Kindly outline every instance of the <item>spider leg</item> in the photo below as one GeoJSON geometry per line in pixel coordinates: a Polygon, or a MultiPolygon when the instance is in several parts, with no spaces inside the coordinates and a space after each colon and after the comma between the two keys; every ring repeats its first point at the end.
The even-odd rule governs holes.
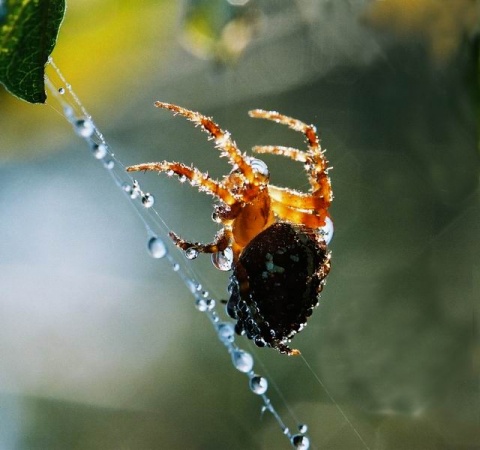
{"type": "Polygon", "coordinates": [[[289,207],[305,210],[314,210],[327,209],[328,203],[324,198],[310,194],[312,193],[307,194],[299,191],[287,188],[278,187],[274,185],[269,185],[268,189],[271,199],[279,203],[281,203],[289,207]]]}
{"type": "Polygon", "coordinates": [[[315,153],[322,153],[315,125],[308,125],[301,121],[274,111],[267,111],[259,109],[248,111],[251,118],[261,118],[285,125],[294,130],[302,133],[305,135],[310,152],[315,153]]]}
{"type": "MultiPolygon", "coordinates": [[[[257,109],[249,111],[249,115],[254,118],[261,118],[285,125],[294,130],[303,133],[307,139],[308,151],[302,154],[306,155],[305,162],[305,167],[309,176],[309,181],[312,187],[312,192],[325,198],[330,203],[332,197],[330,180],[327,174],[328,168],[328,163],[321,148],[315,125],[308,125],[301,121],[279,113],[274,111],[268,111],[257,109]]],[[[278,153],[274,151],[267,151],[276,154],[281,154],[291,157],[295,154],[292,150],[285,151],[281,149],[278,153]]]]}
{"type": "Polygon", "coordinates": [[[298,224],[305,225],[306,227],[314,229],[323,227],[326,223],[326,218],[328,215],[326,209],[314,210],[309,211],[307,210],[300,210],[298,209],[272,199],[271,206],[275,214],[282,220],[284,220],[298,224]]]}
{"type": "Polygon", "coordinates": [[[200,172],[197,168],[189,167],[181,163],[164,161],[162,162],[157,162],[147,163],[131,166],[126,169],[128,172],[139,171],[154,171],[171,173],[175,173],[180,177],[190,181],[191,185],[196,185],[200,191],[204,191],[218,198],[226,204],[231,205],[237,202],[234,196],[219,182],[210,178],[207,174],[200,172]]]}
{"type": "Polygon", "coordinates": [[[185,240],[180,237],[175,233],[171,231],[169,235],[175,245],[185,251],[189,249],[194,249],[201,253],[216,253],[225,250],[230,244],[232,239],[232,235],[230,230],[224,228],[216,234],[213,242],[206,244],[195,242],[190,242],[185,240]]]}
{"type": "Polygon", "coordinates": [[[285,156],[293,160],[305,163],[307,160],[307,154],[300,150],[295,148],[282,146],[254,146],[252,150],[256,153],[263,154],[268,153],[278,155],[285,156]]]}
{"type": "Polygon", "coordinates": [[[227,156],[230,162],[233,166],[237,166],[240,171],[245,177],[249,183],[253,182],[255,177],[254,172],[245,155],[241,153],[236,144],[232,139],[229,132],[220,128],[218,125],[209,118],[199,113],[173,104],[158,101],[154,103],[156,107],[167,109],[171,111],[175,114],[179,114],[185,117],[192,122],[201,126],[203,130],[209,134],[215,141],[216,147],[223,151],[222,155],[227,156]]]}

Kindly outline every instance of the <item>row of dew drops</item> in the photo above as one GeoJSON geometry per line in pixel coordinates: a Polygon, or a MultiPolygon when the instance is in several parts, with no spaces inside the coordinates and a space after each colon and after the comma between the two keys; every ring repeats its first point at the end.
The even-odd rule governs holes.
{"type": "MultiPolygon", "coordinates": [[[[169,252],[164,241],[154,233],[144,216],[145,210],[152,210],[155,200],[153,195],[142,191],[138,182],[125,173],[124,167],[111,151],[102,134],[98,129],[70,85],[51,58],[48,65],[53,69],[52,76],[46,77],[46,85],[52,96],[60,105],[65,118],[72,124],[77,135],[86,141],[94,158],[100,161],[127,197],[134,202],[140,201],[141,209],[134,205],[135,209],[147,230],[148,238],[148,252],[154,259],[166,259],[170,263],[172,271],[176,272],[189,289],[195,300],[195,306],[198,311],[205,313],[216,331],[218,338],[225,346],[231,356],[234,367],[239,371],[247,375],[250,389],[253,393],[261,397],[263,404],[261,410],[262,414],[267,411],[272,414],[282,430],[283,434],[287,436],[293,448],[304,450],[310,448],[310,441],[306,434],[308,427],[304,424],[297,425],[298,432],[293,434],[285,424],[266,393],[268,389],[268,379],[253,372],[254,361],[253,356],[236,345],[234,326],[231,322],[221,321],[215,309],[216,305],[215,300],[209,297],[209,293],[197,282],[184,271],[175,259],[169,252]],[[121,170],[115,170],[117,166],[121,166],[121,170]],[[57,83],[51,80],[56,77],[57,83]]],[[[219,270],[229,270],[231,266],[231,255],[227,251],[212,255],[212,262],[219,270]]],[[[195,259],[198,254],[195,250],[185,252],[186,259],[195,259]]],[[[161,222],[158,226],[163,227],[161,222]]]]}

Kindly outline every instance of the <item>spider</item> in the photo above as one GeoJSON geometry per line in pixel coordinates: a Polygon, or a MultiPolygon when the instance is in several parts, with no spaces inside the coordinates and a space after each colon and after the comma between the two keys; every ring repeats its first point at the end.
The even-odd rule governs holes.
{"type": "Polygon", "coordinates": [[[212,219],[223,226],[210,244],[186,241],[172,231],[170,236],[176,246],[193,256],[202,253],[212,254],[212,261],[216,258],[228,263],[222,270],[233,270],[228,288],[230,297],[227,303],[227,313],[237,321],[235,328],[238,334],[244,334],[259,347],[271,347],[286,355],[299,355],[299,351],[288,346],[291,339],[306,326],[306,321],[316,306],[330,268],[330,253],[327,246],[333,228],[328,209],[333,198],[328,171],[328,163],[320,146],[315,127],[276,112],[257,109],[249,112],[250,117],[267,119],[279,123],[304,134],[308,147],[306,151],[284,146],[257,146],[252,149],[255,153],[281,155],[304,164],[310,186],[308,193],[269,184],[269,172],[265,163],[241,152],[227,131],[223,130],[211,119],[197,112],[164,102],[156,102],[155,106],[169,110],[186,118],[203,129],[215,142],[223,157],[227,157],[233,169],[220,181],[213,179],[207,174],[178,162],[151,162],[128,167],[127,171],[158,171],[177,176],[216,198],[212,219]]]}

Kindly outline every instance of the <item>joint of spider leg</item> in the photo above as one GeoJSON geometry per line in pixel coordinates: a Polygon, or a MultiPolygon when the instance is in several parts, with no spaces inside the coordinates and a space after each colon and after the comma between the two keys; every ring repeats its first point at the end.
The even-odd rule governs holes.
{"type": "Polygon", "coordinates": [[[316,147],[319,146],[320,140],[317,134],[317,130],[315,126],[313,125],[308,125],[305,130],[298,130],[300,131],[304,131],[305,134],[307,139],[307,142],[311,145],[316,147]]]}
{"type": "MultiPolygon", "coordinates": [[[[225,147],[231,140],[231,134],[227,131],[223,132],[217,132],[217,135],[213,135],[208,139],[213,139],[215,142],[215,146],[216,148],[221,149],[225,147]]],[[[220,130],[219,127],[218,130],[220,130]]]]}
{"type": "Polygon", "coordinates": [[[210,134],[209,140],[214,140],[217,147],[222,148],[230,144],[234,147],[236,147],[235,143],[231,139],[231,135],[229,131],[224,130],[209,117],[202,118],[197,122],[196,120],[195,122],[202,126],[204,131],[210,134]]]}

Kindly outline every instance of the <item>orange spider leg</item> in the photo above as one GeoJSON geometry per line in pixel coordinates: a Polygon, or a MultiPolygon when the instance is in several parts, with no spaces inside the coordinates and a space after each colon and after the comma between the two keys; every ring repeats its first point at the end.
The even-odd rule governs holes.
{"type": "Polygon", "coordinates": [[[314,210],[310,211],[296,209],[274,200],[271,201],[271,206],[276,215],[281,219],[308,227],[314,229],[322,227],[326,224],[326,218],[328,214],[326,210],[322,209],[318,211],[314,210]]]}
{"type": "Polygon", "coordinates": [[[253,183],[255,179],[254,172],[244,154],[242,154],[230,136],[229,132],[221,129],[218,125],[209,118],[197,112],[186,109],[173,104],[158,101],[154,103],[156,107],[167,109],[186,118],[197,125],[201,126],[203,130],[210,134],[215,141],[216,147],[224,151],[225,156],[229,158],[231,164],[238,167],[240,171],[245,177],[249,183],[253,183]]]}
{"type": "MultiPolygon", "coordinates": [[[[305,166],[309,175],[309,181],[312,187],[312,191],[319,193],[331,202],[331,188],[330,181],[326,173],[328,169],[327,166],[328,163],[320,146],[319,139],[314,125],[308,125],[301,121],[279,113],[274,111],[268,111],[257,109],[248,112],[252,118],[261,118],[285,125],[294,130],[303,133],[307,140],[308,148],[308,152],[304,153],[306,155],[305,166]]],[[[285,152],[281,151],[277,154],[284,154],[290,157],[294,153],[290,151],[285,152]]]]}
{"type": "Polygon", "coordinates": [[[294,130],[303,133],[307,139],[308,146],[312,153],[313,154],[322,153],[319,142],[315,125],[308,125],[301,121],[274,111],[267,111],[259,109],[255,109],[248,112],[251,118],[261,118],[285,125],[294,130]]]}
{"type": "Polygon", "coordinates": [[[305,152],[295,148],[282,146],[272,146],[255,146],[252,148],[253,152],[261,154],[265,154],[267,153],[284,156],[288,157],[293,160],[305,163],[307,160],[307,155],[305,152]]]}
{"type": "Polygon", "coordinates": [[[314,176],[316,180],[316,188],[313,189],[313,194],[322,197],[327,203],[329,206],[333,199],[333,195],[331,187],[331,183],[330,179],[327,174],[328,169],[320,170],[313,168],[312,171],[314,176]]]}
{"type": "Polygon", "coordinates": [[[198,169],[186,166],[183,163],[162,161],[164,162],[157,162],[147,163],[131,166],[126,169],[128,172],[139,171],[145,171],[172,172],[190,181],[192,185],[198,186],[199,190],[204,191],[218,198],[226,204],[231,205],[237,202],[236,198],[222,184],[215,180],[211,179],[208,175],[201,172],[198,169]]]}
{"type": "Polygon", "coordinates": [[[274,186],[269,184],[268,189],[271,199],[290,207],[305,210],[314,210],[327,209],[330,203],[324,198],[315,196],[291,189],[274,186]]]}
{"type": "Polygon", "coordinates": [[[195,242],[190,242],[183,239],[173,232],[170,232],[169,235],[173,241],[175,245],[185,251],[189,249],[194,249],[201,253],[216,253],[225,250],[230,244],[232,240],[232,234],[230,230],[224,228],[216,234],[213,242],[206,244],[199,243],[195,242]]]}
{"type": "MultiPolygon", "coordinates": [[[[327,208],[331,201],[331,193],[330,180],[328,178],[315,187],[312,183],[312,189],[317,186],[317,190],[324,188],[320,192],[320,196],[309,194],[305,194],[301,192],[269,185],[269,193],[277,200],[291,206],[303,209],[310,209],[327,208]]],[[[288,157],[293,160],[306,163],[311,161],[311,156],[307,153],[295,148],[280,146],[254,146],[253,151],[257,153],[269,153],[288,157]]],[[[325,175],[320,174],[315,178],[320,179],[325,175]]]]}

